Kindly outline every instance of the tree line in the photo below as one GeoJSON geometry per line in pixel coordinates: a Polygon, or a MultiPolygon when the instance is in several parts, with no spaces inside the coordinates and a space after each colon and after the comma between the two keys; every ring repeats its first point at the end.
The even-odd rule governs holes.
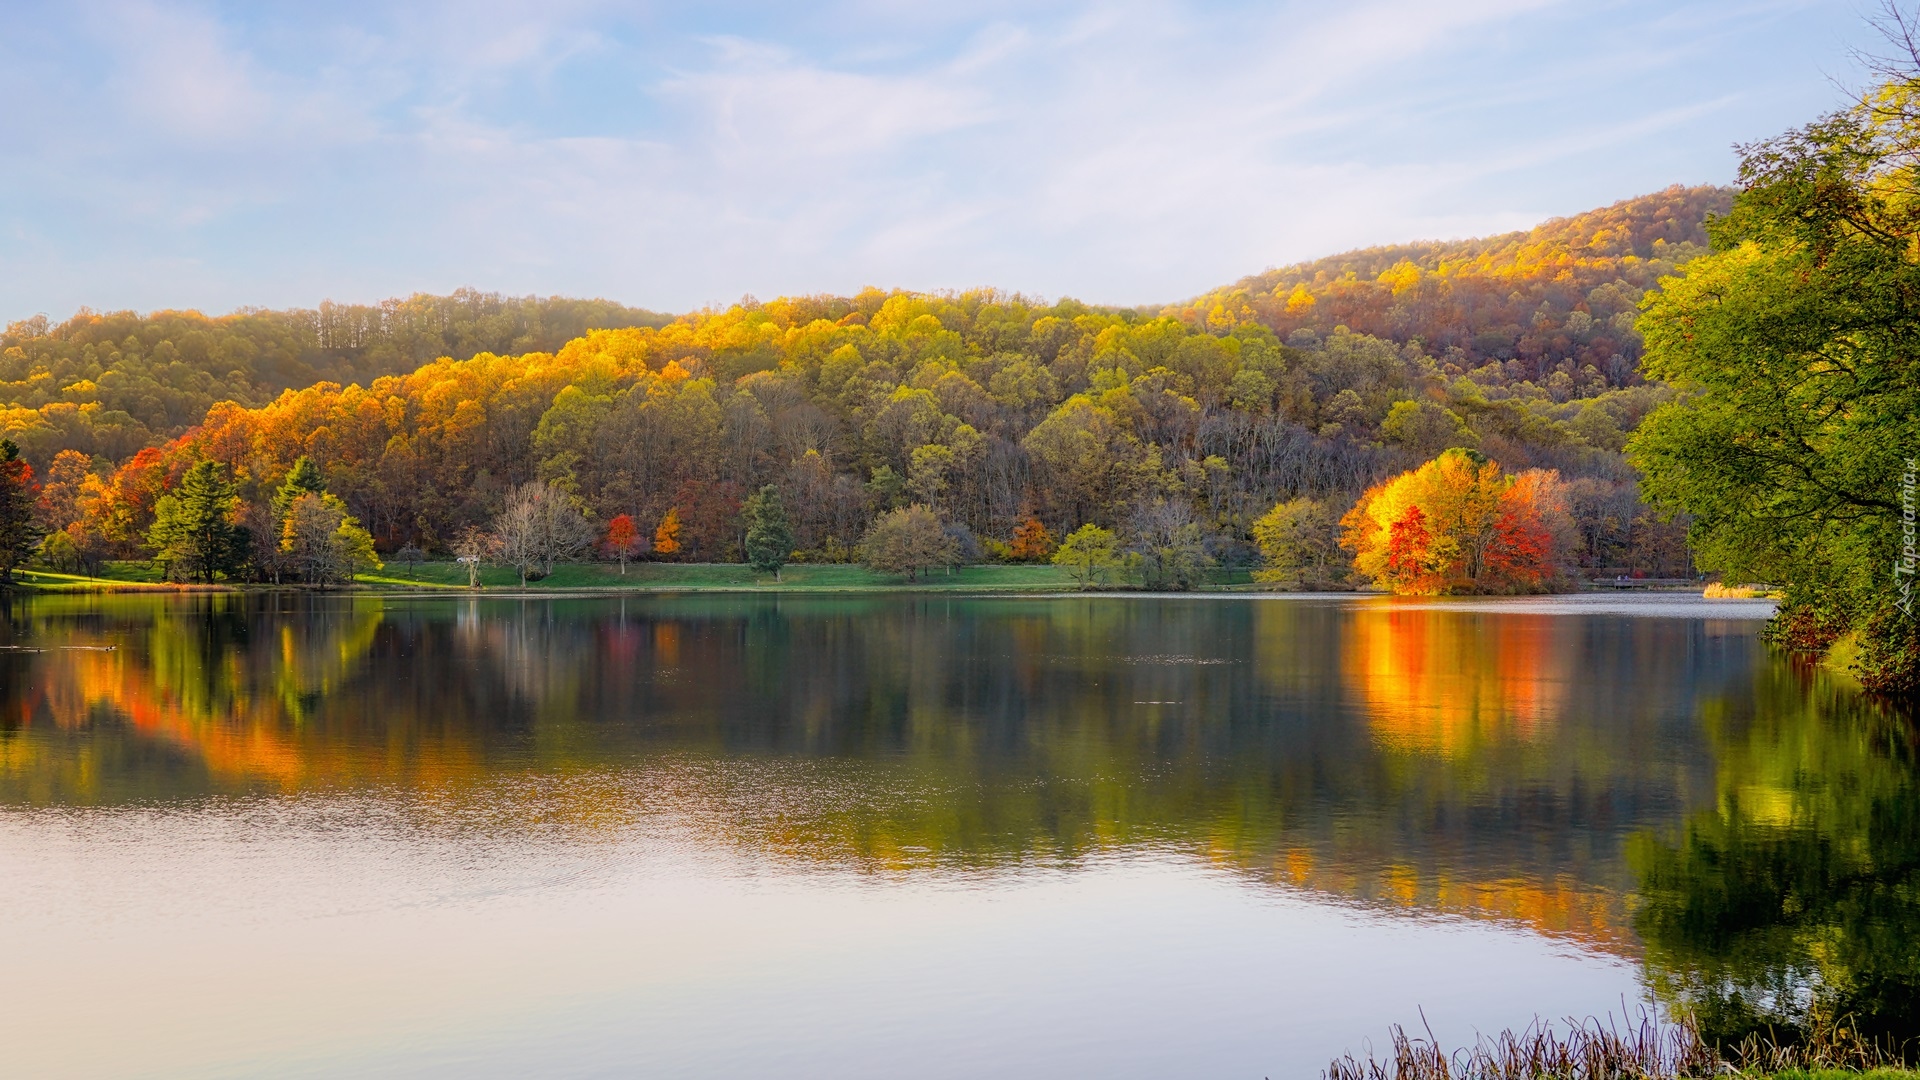
{"type": "MultiPolygon", "coordinates": [[[[1022,527],[1064,537],[1086,524],[1123,534],[1138,546],[1191,549],[1208,565],[1249,566],[1260,560],[1251,527],[1276,504],[1302,498],[1328,503],[1336,519],[1362,490],[1451,448],[1473,449],[1511,471],[1557,470],[1576,533],[1569,566],[1667,576],[1687,573],[1682,530],[1644,507],[1621,449],[1628,433],[1670,393],[1656,385],[1605,388],[1564,402],[1496,380],[1450,375],[1423,351],[1338,327],[1324,338],[1298,330],[1283,340],[1257,321],[1220,331],[1173,317],[981,292],[936,296],[872,291],[853,297],[811,297],[741,305],[652,327],[592,331],[549,353],[445,359],[364,385],[325,383],[285,392],[262,407],[220,402],[184,435],[114,465],[68,449],[45,465],[42,521],[81,562],[146,556],[159,503],[199,461],[218,462],[258,529],[277,528],[269,503],[302,456],[383,553],[413,548],[446,554],[469,530],[490,528],[524,484],[547,485],[601,532],[623,515],[636,525],[630,555],[709,561],[738,560],[746,551],[745,500],[770,485],[782,495],[799,558],[851,561],[878,517],[920,505],[942,522],[965,557],[1010,558],[1022,527]]],[[[1171,581],[1191,576],[1158,557],[1171,581]]]]}
{"type": "MultiPolygon", "coordinates": [[[[62,327],[12,327],[5,350],[15,396],[91,371],[123,328],[114,372],[168,351],[175,357],[143,378],[184,397],[114,398],[105,371],[94,402],[49,401],[5,413],[24,463],[43,479],[37,515],[54,557],[77,566],[156,555],[151,534],[161,502],[200,460],[220,463],[256,554],[279,549],[275,493],[303,456],[378,552],[451,554],[477,530],[499,538],[499,519],[526,484],[548,489],[596,533],[572,555],[731,561],[747,556],[749,499],[770,486],[779,494],[797,559],[859,559],[876,521],[921,506],[938,521],[951,559],[1042,559],[1083,526],[1104,530],[1143,559],[1141,577],[1178,586],[1206,567],[1262,564],[1255,525],[1283,504],[1326,556],[1343,515],[1366,489],[1455,448],[1477,452],[1509,474],[1553,470],[1569,526],[1562,573],[1687,575],[1685,528],[1648,508],[1623,449],[1643,418],[1673,397],[1670,387],[1569,353],[1543,374],[1534,361],[1565,346],[1628,348],[1626,320],[1668,258],[1690,251],[1716,189],[1677,189],[1428,258],[1432,266],[1357,252],[1330,289],[1399,295],[1400,322],[1378,334],[1286,311],[1304,268],[1237,308],[1224,295],[1163,311],[1043,302],[991,290],[935,295],[880,291],[743,303],[663,321],[640,312],[463,295],[319,312],[79,317],[62,327]],[[1505,361],[1446,341],[1443,327],[1507,316],[1463,303],[1500,283],[1509,299],[1539,285],[1566,311],[1536,324],[1550,350],[1505,361]],[[264,393],[301,372],[272,366],[286,356],[333,357],[335,378],[264,393]],[[137,413],[150,419],[114,449],[63,436],[137,413]],[[548,344],[556,329],[625,320],[548,344]],[[246,391],[209,379],[228,363],[246,391]],[[1432,323],[1427,336],[1402,334],[1407,319],[1432,323]],[[1451,300],[1419,307],[1435,289],[1451,300]]],[[[276,570],[250,563],[239,574],[272,580],[276,570]]]]}
{"type": "Polygon", "coordinates": [[[593,328],[665,324],[671,317],[599,300],[504,296],[465,288],[447,296],[416,295],[369,305],[322,303],[317,309],[245,310],[213,318],[194,311],[79,313],[56,325],[41,315],[11,323],[0,336],[0,436],[12,439],[27,458],[43,466],[64,449],[120,463],[142,448],[164,443],[200,422],[215,402],[263,405],[284,390],[327,381],[364,383],[383,375],[403,373],[441,356],[463,358],[485,352],[550,351],[593,328]]]}

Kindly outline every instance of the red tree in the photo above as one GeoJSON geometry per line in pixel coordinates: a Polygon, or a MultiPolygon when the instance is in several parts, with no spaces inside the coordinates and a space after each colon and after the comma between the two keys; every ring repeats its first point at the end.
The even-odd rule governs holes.
{"type": "Polygon", "coordinates": [[[1496,580],[1508,585],[1530,588],[1538,586],[1549,574],[1552,539],[1536,511],[1530,505],[1522,504],[1507,508],[1494,523],[1492,538],[1483,557],[1486,570],[1496,580]]]}
{"type": "Polygon", "coordinates": [[[1425,512],[1417,505],[1411,505],[1400,518],[1391,524],[1386,552],[1386,567],[1394,580],[1395,591],[1422,592],[1430,591],[1428,579],[1432,577],[1432,534],[1428,527],[1425,512]]]}
{"type": "Polygon", "coordinates": [[[623,513],[615,516],[609,522],[603,546],[606,551],[618,558],[623,576],[628,558],[637,553],[639,548],[639,538],[638,531],[631,515],[623,513]]]}

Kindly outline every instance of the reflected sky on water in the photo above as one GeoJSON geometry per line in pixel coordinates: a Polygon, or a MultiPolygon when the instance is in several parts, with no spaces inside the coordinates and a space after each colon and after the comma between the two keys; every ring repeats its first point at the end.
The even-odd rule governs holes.
{"type": "MultiPolygon", "coordinates": [[[[1898,997],[1904,973],[1755,965],[1697,932],[1702,864],[1762,843],[1852,843],[1875,897],[1898,895],[1884,836],[1840,836],[1911,807],[1912,770],[1900,720],[1768,652],[1757,638],[1766,605],[1666,597],[1451,603],[1361,599],[687,596],[521,600],[283,596],[41,597],[11,607],[0,662],[0,863],[17,905],[0,938],[16,977],[0,988],[0,1038],[47,1075],[715,1075],[1315,1075],[1329,1057],[1425,1014],[1444,1037],[1726,988],[1836,974],[1898,997]],[[1871,803],[1836,806],[1833,780],[1871,803]]],[[[1757,925],[1773,955],[1836,927],[1757,925]]],[[[1862,933],[1904,934],[1897,909],[1862,933]]]]}

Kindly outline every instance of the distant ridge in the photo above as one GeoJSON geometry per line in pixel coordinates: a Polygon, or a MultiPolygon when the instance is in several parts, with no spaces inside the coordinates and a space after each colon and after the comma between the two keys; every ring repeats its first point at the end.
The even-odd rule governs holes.
{"type": "Polygon", "coordinates": [[[406,373],[443,356],[461,359],[484,353],[550,352],[591,330],[666,325],[673,317],[600,299],[519,297],[462,288],[447,296],[416,294],[372,304],[321,303],[316,309],[244,309],[217,317],[190,310],[96,312],[84,309],[57,325],[42,316],[12,322],[0,336],[0,431],[30,426],[58,429],[64,445],[82,446],[117,459],[174,436],[200,421],[215,401],[262,405],[284,391],[324,382],[367,383],[380,376],[406,373]]]}
{"type": "Polygon", "coordinates": [[[1562,364],[1595,368],[1616,385],[1632,381],[1641,346],[1632,325],[1640,298],[1664,276],[1707,249],[1706,219],[1730,209],[1733,188],[1676,186],[1584,213],[1550,220],[1530,230],[1468,240],[1419,242],[1368,248],[1266,271],[1169,309],[1187,320],[1227,323],[1251,317],[1273,328],[1283,338],[1303,329],[1322,337],[1338,326],[1403,343],[1415,342],[1464,372],[1491,362],[1518,362],[1517,378],[1537,379],[1562,364]]]}

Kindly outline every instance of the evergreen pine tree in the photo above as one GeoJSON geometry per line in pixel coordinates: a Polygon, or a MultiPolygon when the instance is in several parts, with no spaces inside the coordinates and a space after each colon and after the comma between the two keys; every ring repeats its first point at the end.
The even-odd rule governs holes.
{"type": "Polygon", "coordinates": [[[155,502],[155,522],[148,532],[147,540],[172,577],[174,573],[211,583],[217,574],[235,575],[246,560],[251,536],[234,522],[236,491],[222,464],[204,460],[187,471],[178,489],[155,502]]]}
{"type": "Polygon", "coordinates": [[[778,490],[774,485],[768,485],[747,499],[742,511],[746,526],[745,547],[749,564],[756,570],[774,573],[778,581],[781,569],[790,558],[795,542],[793,532],[778,490]]]}
{"type": "Polygon", "coordinates": [[[294,500],[304,494],[322,495],[326,493],[324,478],[320,470],[309,457],[302,455],[296,461],[272,498],[270,507],[277,532],[294,500]]]}
{"type": "Polygon", "coordinates": [[[303,568],[295,565],[283,543],[289,516],[294,505],[304,495],[326,495],[324,477],[319,468],[308,456],[302,455],[296,460],[281,484],[270,497],[264,542],[254,555],[259,568],[279,584],[283,574],[301,572],[303,568]]]}
{"type": "Polygon", "coordinates": [[[18,448],[11,440],[0,440],[0,583],[11,583],[14,568],[29,559],[40,539],[41,533],[33,516],[35,496],[31,466],[19,457],[18,448]]]}

